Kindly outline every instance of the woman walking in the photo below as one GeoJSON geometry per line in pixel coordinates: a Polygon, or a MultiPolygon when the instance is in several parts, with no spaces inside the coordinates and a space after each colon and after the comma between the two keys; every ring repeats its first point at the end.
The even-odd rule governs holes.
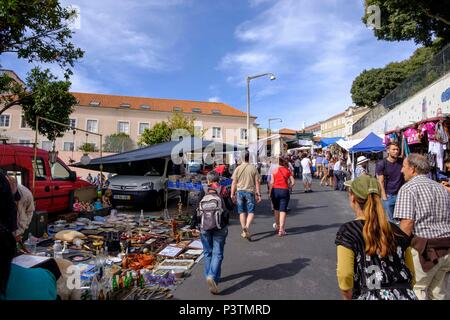
{"type": "Polygon", "coordinates": [[[328,186],[328,178],[329,172],[330,156],[328,155],[324,158],[323,163],[323,177],[322,177],[320,185],[323,186],[325,185],[328,186]]]}
{"type": "Polygon", "coordinates": [[[414,283],[414,267],[410,247],[410,238],[398,227],[393,223],[389,222],[384,211],[381,199],[381,189],[377,179],[364,175],[352,181],[348,181],[344,184],[349,188],[349,203],[355,214],[356,220],[343,224],[337,233],[335,244],[337,245],[337,276],[340,290],[344,299],[373,300],[418,300],[412,288],[414,283]]]}
{"type": "Polygon", "coordinates": [[[270,193],[274,212],[275,220],[274,227],[276,231],[280,237],[286,235],[285,228],[286,214],[288,205],[290,198],[290,194],[289,190],[294,188],[295,184],[295,180],[292,175],[289,169],[287,168],[288,164],[286,160],[280,157],[279,160],[279,167],[275,169],[272,173],[270,181],[270,193]]]}

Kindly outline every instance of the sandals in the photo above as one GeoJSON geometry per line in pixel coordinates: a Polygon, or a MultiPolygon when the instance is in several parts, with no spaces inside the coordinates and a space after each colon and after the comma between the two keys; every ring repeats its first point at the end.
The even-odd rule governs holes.
{"type": "Polygon", "coordinates": [[[279,230],[278,232],[278,236],[281,237],[286,235],[287,233],[283,230],[279,230]]]}

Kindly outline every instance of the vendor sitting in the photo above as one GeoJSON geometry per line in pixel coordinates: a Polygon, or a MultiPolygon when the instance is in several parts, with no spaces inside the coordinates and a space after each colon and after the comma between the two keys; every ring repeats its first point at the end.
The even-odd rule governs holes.
{"type": "Polygon", "coordinates": [[[0,300],[56,300],[57,296],[57,288],[55,276],[48,270],[40,268],[25,268],[12,263],[12,259],[16,256],[16,242],[13,233],[0,224],[0,252],[2,253],[0,256],[0,300]]]}
{"type": "Polygon", "coordinates": [[[82,210],[82,206],[80,202],[78,197],[76,197],[74,198],[73,211],[76,212],[81,212],[82,210]]]}

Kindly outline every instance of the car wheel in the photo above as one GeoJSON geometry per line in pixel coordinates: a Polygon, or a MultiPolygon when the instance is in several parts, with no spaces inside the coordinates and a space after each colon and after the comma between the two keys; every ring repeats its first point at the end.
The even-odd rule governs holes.
{"type": "Polygon", "coordinates": [[[161,210],[164,206],[164,196],[163,192],[158,192],[157,196],[156,197],[154,202],[154,206],[156,210],[161,210]]]}

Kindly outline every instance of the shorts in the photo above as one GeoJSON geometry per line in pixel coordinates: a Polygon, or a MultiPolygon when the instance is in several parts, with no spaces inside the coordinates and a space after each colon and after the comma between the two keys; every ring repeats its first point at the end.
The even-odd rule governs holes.
{"type": "Polygon", "coordinates": [[[287,208],[289,203],[290,198],[290,194],[289,189],[284,189],[274,188],[272,189],[271,198],[274,210],[283,212],[287,212],[287,208]]]}
{"type": "Polygon", "coordinates": [[[256,200],[255,199],[255,194],[251,192],[243,191],[237,191],[237,200],[238,212],[239,214],[243,213],[247,213],[254,214],[256,200]]]}
{"type": "Polygon", "coordinates": [[[334,176],[334,171],[335,170],[331,169],[330,168],[328,176],[329,178],[333,178],[334,176]]]}
{"type": "Polygon", "coordinates": [[[312,183],[312,174],[310,173],[306,174],[303,174],[303,182],[308,183],[312,183]]]}

